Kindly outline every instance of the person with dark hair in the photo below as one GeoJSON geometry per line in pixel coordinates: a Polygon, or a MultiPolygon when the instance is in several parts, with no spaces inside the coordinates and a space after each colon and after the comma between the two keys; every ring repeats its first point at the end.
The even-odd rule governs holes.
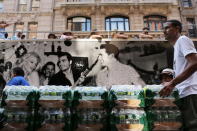
{"type": "Polygon", "coordinates": [[[17,36],[17,40],[20,40],[23,34],[22,32],[18,32],[16,38],[17,36]]]}
{"type": "Polygon", "coordinates": [[[164,33],[165,37],[174,47],[174,62],[173,68],[175,72],[175,78],[171,80],[172,81],[164,83],[164,87],[160,92],[160,96],[164,97],[170,95],[174,88],[177,88],[179,92],[180,100],[181,103],[180,108],[183,118],[184,131],[196,131],[197,129],[197,52],[194,45],[193,41],[189,38],[181,34],[182,29],[182,25],[180,21],[176,20],[168,20],[164,25],[164,33]]]}
{"type": "Polygon", "coordinates": [[[143,29],[143,33],[139,34],[139,38],[142,39],[152,39],[153,37],[153,36],[149,34],[149,28],[148,27],[144,27],[143,29]]]}
{"type": "Polygon", "coordinates": [[[4,35],[6,41],[7,39],[8,41],[8,33],[6,31],[4,35]]]}
{"type": "Polygon", "coordinates": [[[169,82],[173,79],[174,75],[174,71],[173,70],[169,68],[165,68],[165,70],[164,68],[160,74],[160,79],[162,84],[166,83],[164,82],[169,82]]]}
{"type": "Polygon", "coordinates": [[[51,33],[49,34],[48,35],[48,39],[57,39],[57,36],[55,34],[51,33]]]}
{"type": "Polygon", "coordinates": [[[5,63],[5,69],[6,71],[11,69],[12,67],[12,62],[8,61],[5,63]]]}
{"type": "Polygon", "coordinates": [[[41,73],[42,71],[42,75],[40,77],[40,84],[43,85],[48,85],[48,83],[53,75],[55,74],[55,64],[52,62],[47,62],[43,67],[41,73]]]}
{"type": "Polygon", "coordinates": [[[5,28],[9,26],[10,25],[12,25],[4,21],[0,21],[0,39],[5,39],[5,35],[7,32],[6,33],[5,28]]]}
{"type": "Polygon", "coordinates": [[[100,47],[100,54],[101,56],[100,61],[102,66],[102,70],[99,71],[96,77],[96,84],[99,86],[105,86],[108,88],[109,88],[113,85],[128,85],[132,84],[139,85],[143,85],[145,84],[143,80],[141,79],[139,74],[138,73],[133,67],[120,63],[117,59],[119,54],[119,50],[115,45],[111,44],[102,44],[100,47]]]}
{"type": "Polygon", "coordinates": [[[18,67],[16,67],[12,69],[12,77],[13,75],[12,79],[5,85],[11,86],[13,85],[16,86],[30,86],[30,84],[26,81],[28,80],[25,80],[24,76],[24,72],[22,68],[18,67]]]}
{"type": "Polygon", "coordinates": [[[72,32],[68,31],[69,32],[65,32],[61,35],[60,39],[66,40],[70,40],[75,38],[72,32]]]}
{"type": "Polygon", "coordinates": [[[21,38],[23,34],[22,32],[19,32],[13,36],[12,39],[13,40],[21,40],[21,38]]]}
{"type": "Polygon", "coordinates": [[[21,40],[24,40],[26,36],[24,34],[21,36],[21,40]]]}
{"type": "Polygon", "coordinates": [[[112,35],[112,39],[128,39],[128,36],[125,34],[123,33],[125,32],[121,32],[115,31],[112,35]]]}
{"type": "Polygon", "coordinates": [[[96,29],[90,33],[89,38],[90,39],[96,39],[100,41],[101,39],[102,41],[103,36],[102,38],[102,34],[101,36],[98,31],[96,29]]]}
{"type": "Polygon", "coordinates": [[[59,72],[52,76],[48,84],[51,85],[61,85],[65,86],[67,85],[72,86],[74,84],[74,80],[73,73],[71,68],[72,62],[72,57],[69,53],[65,52],[63,52],[58,56],[58,60],[57,64],[59,68],[59,72]]]}

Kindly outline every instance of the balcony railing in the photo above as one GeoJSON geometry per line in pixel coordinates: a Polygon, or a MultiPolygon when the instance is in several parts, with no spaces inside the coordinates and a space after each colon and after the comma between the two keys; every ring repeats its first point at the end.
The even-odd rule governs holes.
{"type": "MultiPolygon", "coordinates": [[[[44,31],[34,31],[36,32],[30,31],[23,31],[22,33],[26,36],[25,39],[46,39],[48,38],[48,34],[51,33],[55,34],[58,37],[56,38],[60,38],[60,37],[64,31],[56,31],[52,32],[44,31]]],[[[122,32],[129,37],[127,38],[129,39],[133,39],[137,40],[140,39],[139,36],[143,31],[120,31],[122,32]]],[[[71,31],[74,36],[79,39],[89,38],[89,36],[91,32],[75,31],[71,31]]],[[[149,34],[153,36],[153,40],[162,40],[166,39],[164,37],[163,31],[150,31],[149,34]]],[[[97,31],[103,38],[107,39],[111,39],[113,34],[114,34],[114,31],[97,31]]],[[[18,32],[19,31],[12,32],[14,31],[8,32],[10,31],[7,31],[9,40],[15,40],[15,37],[18,32]]],[[[197,42],[197,35],[190,36],[187,31],[183,31],[182,34],[187,35],[191,38],[196,40],[197,42]]],[[[1,37],[0,40],[2,40],[1,37]]]]}
{"type": "MultiPolygon", "coordinates": [[[[49,33],[52,33],[55,34],[59,39],[60,37],[63,32],[64,31],[57,31],[53,32],[41,31],[32,32],[28,31],[24,31],[22,33],[27,36],[26,37],[25,39],[47,39],[49,33]],[[33,37],[31,36],[33,33],[33,37]]],[[[89,36],[91,32],[76,31],[72,31],[72,33],[75,37],[80,39],[89,38],[89,36]]],[[[128,36],[128,39],[139,39],[139,37],[138,37],[141,32],[142,34],[142,31],[127,31],[123,33],[128,36]]],[[[103,36],[103,38],[110,39],[111,39],[114,32],[115,31],[98,31],[99,34],[103,36]]],[[[151,32],[150,31],[150,35],[154,36],[153,37],[153,39],[164,39],[164,36],[162,31],[153,32],[155,31],[151,32]]],[[[8,35],[10,40],[14,40],[15,39],[15,35],[19,32],[6,32],[10,35],[8,35]]]]}
{"type": "Polygon", "coordinates": [[[63,4],[69,5],[70,4],[90,4],[95,3],[100,4],[98,3],[103,4],[115,4],[122,3],[129,4],[127,3],[132,4],[163,4],[161,3],[168,4],[177,4],[177,0],[65,0],[63,4]]]}
{"type": "Polygon", "coordinates": [[[138,3],[138,0],[101,0],[101,3],[138,3]]]}
{"type": "Polygon", "coordinates": [[[177,1],[175,0],[101,0],[101,3],[124,3],[139,4],[158,4],[156,3],[160,4],[163,3],[170,4],[177,3],[177,1]]]}
{"type": "MultiPolygon", "coordinates": [[[[27,40],[28,39],[35,39],[39,40],[40,39],[46,39],[48,38],[48,34],[51,33],[55,34],[57,37],[57,39],[59,39],[63,31],[49,32],[43,32],[45,31],[41,32],[24,32],[22,33],[26,35],[25,39],[27,40]],[[30,38],[29,34],[31,33],[34,33],[35,35],[35,36],[30,38]]],[[[128,36],[128,39],[134,40],[139,41],[137,40],[142,40],[138,37],[141,32],[142,34],[142,31],[132,31],[130,32],[124,32],[124,34],[128,36]]],[[[153,39],[150,39],[150,41],[153,40],[153,41],[157,40],[155,41],[165,40],[163,32],[159,31],[161,32],[150,32],[149,34],[153,36],[153,39]]],[[[72,32],[76,39],[85,39],[89,38],[90,32],[72,32]]],[[[98,31],[100,32],[98,33],[102,35],[104,39],[112,39],[112,36],[113,32],[102,31],[98,31]]],[[[9,36],[7,40],[16,40],[16,38],[14,34],[14,32],[8,32],[9,36]]],[[[192,40],[197,42],[197,35],[195,36],[190,36],[187,32],[183,31],[185,32],[182,32],[182,34],[189,36],[192,40]]],[[[1,43],[3,39],[0,38],[0,43],[1,43]]],[[[15,34],[17,33],[16,31],[15,34]]]]}
{"type": "Polygon", "coordinates": [[[139,0],[139,3],[176,3],[178,1],[176,0],[139,0]]]}
{"type": "Polygon", "coordinates": [[[65,0],[64,4],[84,4],[95,3],[95,0],[65,0]]]}

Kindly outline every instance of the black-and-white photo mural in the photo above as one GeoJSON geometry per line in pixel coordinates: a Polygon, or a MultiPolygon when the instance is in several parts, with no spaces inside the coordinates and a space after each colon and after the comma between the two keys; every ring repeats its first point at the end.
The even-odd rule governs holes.
{"type": "Polygon", "coordinates": [[[12,77],[11,72],[13,67],[22,67],[25,73],[25,77],[31,85],[37,86],[46,85],[64,85],[75,86],[79,85],[88,86],[105,86],[109,88],[112,85],[141,84],[139,85],[150,84],[159,84],[160,82],[159,75],[161,70],[167,67],[172,68],[173,64],[173,48],[167,41],[126,41],[99,41],[95,40],[77,39],[79,40],[68,41],[58,40],[45,40],[4,42],[0,44],[1,48],[0,64],[6,81],[8,81],[12,77]]]}

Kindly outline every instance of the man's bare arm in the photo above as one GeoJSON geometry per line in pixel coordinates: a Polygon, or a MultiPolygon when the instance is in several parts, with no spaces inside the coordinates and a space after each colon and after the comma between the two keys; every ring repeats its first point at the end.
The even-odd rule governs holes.
{"type": "Polygon", "coordinates": [[[182,82],[192,75],[193,73],[197,71],[197,55],[196,53],[192,53],[188,55],[187,54],[186,58],[188,62],[188,64],[185,70],[179,75],[175,78],[169,82],[165,84],[164,83],[164,88],[161,90],[159,94],[162,96],[169,96],[172,91],[176,85],[182,82]]]}
{"type": "Polygon", "coordinates": [[[189,64],[188,64],[186,69],[178,76],[174,79],[173,78],[172,82],[174,85],[174,86],[182,82],[192,75],[193,73],[197,71],[197,54],[193,53],[188,55],[187,54],[186,58],[189,64]]]}

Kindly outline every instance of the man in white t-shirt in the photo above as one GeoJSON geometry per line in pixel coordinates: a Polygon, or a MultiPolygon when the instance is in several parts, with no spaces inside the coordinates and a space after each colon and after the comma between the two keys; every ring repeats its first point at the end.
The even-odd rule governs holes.
{"type": "Polygon", "coordinates": [[[197,53],[193,43],[192,40],[185,36],[181,36],[182,26],[182,24],[177,20],[168,20],[164,25],[164,33],[165,37],[174,47],[174,64],[175,78],[169,82],[164,83],[164,88],[160,91],[160,95],[164,97],[169,96],[172,91],[175,87],[178,89],[180,97],[181,104],[180,109],[182,113],[183,117],[184,131],[197,131],[197,53]]]}

